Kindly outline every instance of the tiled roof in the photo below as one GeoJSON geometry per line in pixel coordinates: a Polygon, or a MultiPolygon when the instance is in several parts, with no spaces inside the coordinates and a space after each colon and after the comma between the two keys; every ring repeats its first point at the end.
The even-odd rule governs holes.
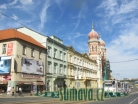
{"type": "Polygon", "coordinates": [[[12,29],[7,29],[5,30],[1,30],[0,33],[0,40],[14,39],[21,39],[22,40],[30,43],[40,47],[42,48],[46,48],[37,41],[31,37],[16,30],[12,29]]]}

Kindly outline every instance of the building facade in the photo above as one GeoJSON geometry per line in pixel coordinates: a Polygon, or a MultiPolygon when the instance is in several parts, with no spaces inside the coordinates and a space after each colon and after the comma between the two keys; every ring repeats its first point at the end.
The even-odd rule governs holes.
{"type": "Polygon", "coordinates": [[[69,46],[67,52],[67,61],[68,75],[67,82],[68,82],[67,84],[68,88],[74,88],[72,87],[79,88],[97,88],[97,66],[96,62],[95,62],[89,58],[89,57],[86,53],[82,54],[74,50],[75,49],[71,46],[69,46]]]}
{"type": "Polygon", "coordinates": [[[97,73],[98,77],[97,75],[98,79],[98,87],[101,88],[102,88],[103,73],[104,69],[103,70],[104,66],[103,66],[104,64],[103,63],[106,59],[106,53],[105,42],[100,38],[102,37],[99,37],[98,33],[94,30],[94,26],[92,24],[92,29],[88,35],[88,48],[89,56],[92,60],[96,60],[98,64],[98,73],[97,71],[98,75],[97,73]]]}
{"type": "Polygon", "coordinates": [[[63,87],[67,86],[66,85],[67,65],[66,57],[67,53],[66,54],[67,50],[67,49],[65,45],[64,45],[62,40],[54,36],[49,36],[51,37],[45,36],[28,28],[25,27],[19,28],[17,30],[28,35],[32,37],[39,42],[45,47],[47,47],[47,74],[46,72],[47,78],[46,82],[47,86],[47,90],[50,91],[58,90],[58,88],[63,87]]]}
{"type": "Polygon", "coordinates": [[[7,87],[14,87],[17,92],[18,90],[18,88],[21,87],[23,92],[40,91],[44,90],[45,88],[46,76],[45,78],[46,68],[45,64],[46,62],[46,48],[43,46],[38,42],[29,36],[26,35],[13,29],[9,29],[5,30],[1,30],[0,33],[0,75],[0,89],[5,92],[7,91],[7,87]]]}

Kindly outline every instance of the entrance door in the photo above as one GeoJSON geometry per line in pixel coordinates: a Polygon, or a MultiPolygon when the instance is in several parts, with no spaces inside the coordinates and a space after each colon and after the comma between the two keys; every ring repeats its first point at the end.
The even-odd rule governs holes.
{"type": "Polygon", "coordinates": [[[7,89],[7,84],[0,84],[0,93],[6,93],[7,89]]]}

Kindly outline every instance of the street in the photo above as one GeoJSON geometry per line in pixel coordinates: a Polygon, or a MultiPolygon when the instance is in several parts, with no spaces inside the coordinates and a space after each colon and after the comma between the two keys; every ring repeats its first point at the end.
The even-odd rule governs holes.
{"type": "Polygon", "coordinates": [[[55,98],[41,97],[29,96],[31,97],[27,96],[29,97],[4,97],[2,98],[1,96],[0,100],[0,103],[3,104],[52,104],[56,103],[61,104],[138,104],[138,92],[137,92],[138,90],[135,86],[132,90],[132,93],[128,96],[119,97],[107,98],[103,100],[105,101],[60,101],[60,99],[59,98],[55,98]]]}

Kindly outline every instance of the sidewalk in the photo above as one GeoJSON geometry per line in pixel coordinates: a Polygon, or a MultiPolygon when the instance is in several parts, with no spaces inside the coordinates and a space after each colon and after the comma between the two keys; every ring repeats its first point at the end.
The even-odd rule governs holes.
{"type": "MultiPolygon", "coordinates": [[[[34,95],[30,95],[30,93],[24,93],[20,96],[19,95],[18,93],[15,93],[14,96],[15,97],[38,97],[34,95]]],[[[12,94],[9,94],[9,95],[6,93],[0,93],[0,98],[11,98],[12,96],[12,94]]]]}

